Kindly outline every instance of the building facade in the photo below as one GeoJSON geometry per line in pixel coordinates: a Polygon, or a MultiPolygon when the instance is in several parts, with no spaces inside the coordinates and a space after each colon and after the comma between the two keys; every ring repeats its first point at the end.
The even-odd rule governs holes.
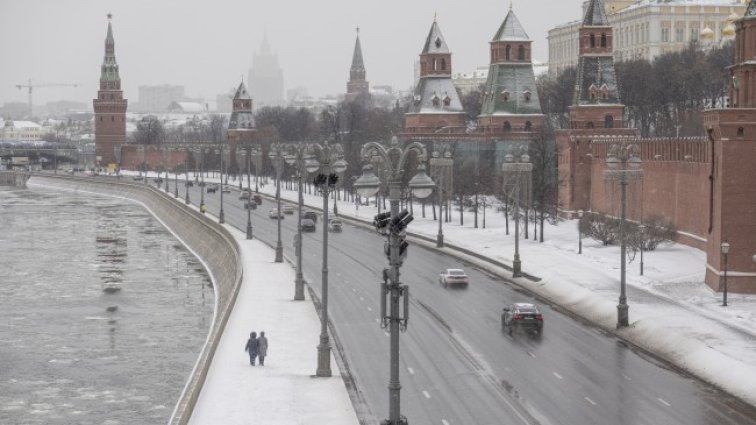
{"type": "MultiPolygon", "coordinates": [[[[704,44],[716,44],[731,40],[734,35],[734,20],[743,15],[746,6],[743,0],[641,0],[632,2],[626,1],[608,1],[605,6],[608,22],[614,29],[614,50],[615,60],[645,59],[650,61],[661,54],[682,50],[694,41],[704,44]]],[[[575,21],[555,27],[548,32],[549,75],[555,76],[563,70],[577,64],[578,50],[579,43],[577,37],[581,21],[575,21]]]]}
{"type": "Polygon", "coordinates": [[[253,54],[253,64],[248,76],[249,90],[252,96],[259,105],[264,106],[281,106],[285,104],[284,93],[284,81],[283,72],[279,65],[277,56],[271,49],[266,35],[265,34],[259,50],[253,54]]]}
{"type": "Polygon", "coordinates": [[[126,120],[127,100],[123,98],[123,92],[121,88],[121,81],[114,51],[114,41],[111,22],[112,15],[109,14],[107,32],[105,43],[105,53],[101,69],[100,83],[97,98],[93,100],[93,104],[95,115],[95,150],[96,162],[98,166],[116,166],[119,162],[120,149],[126,142],[126,120]]]}
{"type": "Polygon", "coordinates": [[[6,121],[0,120],[0,140],[5,141],[11,141],[32,142],[41,140],[43,133],[43,127],[38,124],[31,121],[10,120],[6,121]]]}
{"type": "Polygon", "coordinates": [[[153,86],[138,86],[138,105],[136,109],[143,112],[162,112],[167,110],[168,106],[175,102],[181,102],[186,99],[184,86],[164,84],[153,86]]]}

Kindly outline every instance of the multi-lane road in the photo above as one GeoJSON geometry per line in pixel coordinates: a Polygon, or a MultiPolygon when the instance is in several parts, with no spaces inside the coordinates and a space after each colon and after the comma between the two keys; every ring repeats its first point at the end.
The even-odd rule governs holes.
{"type": "MultiPolygon", "coordinates": [[[[756,409],[646,354],[624,344],[621,340],[536,299],[510,283],[435,250],[412,245],[402,270],[401,282],[410,286],[410,319],[407,331],[400,336],[401,411],[411,425],[496,424],[733,425],[756,424],[756,409]],[[541,338],[515,334],[513,338],[501,330],[500,313],[505,304],[518,301],[535,302],[543,309],[545,328],[541,338]],[[448,267],[464,267],[472,281],[465,289],[444,288],[437,283],[439,272],[448,267]]],[[[370,229],[345,224],[343,232],[329,234],[329,316],[348,371],[356,386],[352,396],[363,424],[377,424],[388,416],[389,333],[379,326],[380,275],[388,263],[383,253],[383,238],[370,229]]],[[[317,233],[304,233],[303,266],[306,278],[315,294],[320,294],[322,223],[319,219],[317,233]]],[[[259,209],[251,211],[255,237],[275,246],[277,220],[268,218],[268,212],[276,203],[266,197],[259,209]]],[[[248,217],[236,189],[223,197],[226,222],[244,231],[248,217]]],[[[282,238],[285,256],[294,259],[293,239],[296,229],[296,215],[287,215],[282,222],[282,238]]],[[[218,215],[220,192],[204,195],[209,212],[218,215]]],[[[200,202],[199,187],[190,190],[193,203],[200,202]]],[[[313,371],[316,365],[316,351],[313,346],[313,371]]]]}

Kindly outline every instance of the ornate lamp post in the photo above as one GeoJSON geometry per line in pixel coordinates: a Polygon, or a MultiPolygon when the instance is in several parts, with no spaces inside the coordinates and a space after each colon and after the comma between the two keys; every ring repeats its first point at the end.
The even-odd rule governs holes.
{"type": "Polygon", "coordinates": [[[443,145],[438,149],[434,148],[431,159],[429,160],[432,173],[437,182],[436,192],[438,196],[439,213],[438,218],[439,224],[437,238],[437,247],[444,247],[444,239],[442,223],[443,223],[442,212],[444,197],[445,187],[450,187],[452,182],[453,161],[451,152],[448,145],[443,145]]]}
{"type": "Polygon", "coordinates": [[[322,305],[320,342],[318,346],[318,359],[316,376],[329,378],[332,374],[330,366],[330,345],[327,331],[328,315],[328,206],[328,198],[329,190],[333,188],[338,180],[338,174],[346,170],[347,164],[343,157],[343,147],[338,143],[330,144],[326,141],[322,144],[312,143],[309,150],[313,156],[304,162],[305,168],[310,173],[321,172],[315,177],[314,184],[321,189],[323,196],[323,209],[322,274],[321,305],[322,305]]]}
{"type": "Polygon", "coordinates": [[[308,154],[309,145],[303,144],[288,144],[289,153],[285,157],[287,164],[295,166],[297,171],[298,187],[298,210],[297,233],[295,241],[295,248],[297,260],[296,271],[294,300],[304,300],[304,281],[302,269],[302,245],[303,241],[302,234],[302,227],[301,223],[302,219],[303,197],[303,180],[307,172],[305,166],[308,161],[312,161],[312,155],[308,154]]]}
{"type": "Polygon", "coordinates": [[[727,260],[730,249],[730,245],[728,241],[721,242],[721,251],[724,257],[724,271],[723,294],[723,301],[722,306],[727,306],[727,265],[727,260]]]}
{"type": "Polygon", "coordinates": [[[208,149],[200,147],[200,173],[201,183],[200,181],[201,195],[200,210],[202,214],[205,214],[207,206],[204,202],[205,185],[204,176],[205,157],[205,153],[209,153],[208,149]]]}
{"type": "Polygon", "coordinates": [[[259,179],[260,169],[262,166],[262,149],[258,146],[252,146],[251,151],[252,159],[254,160],[255,168],[255,193],[259,193],[259,179]]]}
{"type": "Polygon", "coordinates": [[[185,204],[190,204],[189,187],[188,162],[189,156],[192,151],[188,146],[186,150],[185,163],[185,204]]]}
{"type": "Polygon", "coordinates": [[[618,180],[621,188],[621,211],[619,236],[621,243],[620,293],[619,302],[617,307],[618,315],[617,328],[629,326],[629,318],[626,291],[626,239],[625,235],[626,221],[626,188],[631,179],[642,179],[643,171],[639,169],[641,162],[637,145],[627,139],[623,139],[611,145],[606,161],[609,169],[604,171],[606,178],[612,180],[618,180]]]}
{"type": "Polygon", "coordinates": [[[529,157],[527,144],[521,144],[509,150],[505,157],[504,162],[501,167],[504,174],[504,187],[512,187],[508,191],[509,197],[514,199],[515,234],[515,250],[513,262],[513,277],[522,277],[521,261],[519,253],[520,213],[520,206],[523,200],[527,206],[530,199],[532,164],[529,157]]]}
{"type": "Polygon", "coordinates": [[[583,214],[583,210],[579,209],[577,213],[579,219],[578,223],[579,243],[579,247],[578,254],[582,254],[582,231],[581,227],[583,214]]]}
{"type": "Polygon", "coordinates": [[[643,276],[644,272],[644,262],[643,257],[644,247],[646,235],[647,226],[641,223],[638,227],[638,230],[640,234],[640,241],[639,245],[640,251],[640,275],[643,276]]]}
{"type": "Polygon", "coordinates": [[[223,190],[224,188],[223,173],[224,175],[224,161],[225,151],[224,146],[225,145],[221,144],[219,149],[220,150],[216,149],[216,154],[220,153],[220,202],[219,223],[221,224],[225,223],[223,190]]]}
{"type": "MultiPolygon", "coordinates": [[[[250,174],[251,158],[249,148],[245,149],[245,154],[247,177],[247,190],[248,196],[246,200],[247,220],[246,235],[246,239],[250,240],[253,239],[253,231],[251,219],[251,203],[253,200],[251,196],[250,179],[250,174]]],[[[240,181],[242,178],[240,175],[240,181]]]]}
{"type": "Polygon", "coordinates": [[[283,262],[283,248],[281,238],[281,221],[282,219],[280,197],[280,179],[283,168],[283,160],[285,153],[285,146],[280,143],[275,143],[271,145],[269,156],[274,165],[276,173],[276,189],[277,211],[277,243],[275,251],[275,262],[283,262]]]}
{"type": "Polygon", "coordinates": [[[381,327],[390,327],[390,377],[388,386],[389,394],[389,418],[381,422],[382,425],[407,425],[407,420],[400,412],[399,347],[399,330],[406,330],[408,318],[409,297],[407,285],[402,285],[399,279],[399,270],[406,256],[408,244],[405,240],[406,235],[405,228],[413,219],[412,215],[406,210],[399,212],[399,204],[402,191],[402,177],[410,152],[416,152],[419,163],[417,173],[408,183],[415,197],[422,199],[430,195],[435,187],[434,183],[425,173],[425,167],[423,163],[427,159],[425,147],[421,143],[413,142],[404,148],[399,147],[397,138],[393,137],[389,148],[375,142],[370,142],[364,145],[361,152],[362,159],[369,164],[363,167],[363,175],[353,184],[361,195],[367,197],[374,196],[380,188],[381,180],[372,172],[371,157],[378,156],[383,158],[388,179],[390,211],[376,215],[374,225],[379,233],[387,236],[386,251],[389,261],[389,268],[383,270],[383,278],[381,306],[381,327]],[[390,313],[386,312],[386,296],[390,297],[390,313]],[[400,316],[400,300],[404,296],[403,315],[400,316]]]}

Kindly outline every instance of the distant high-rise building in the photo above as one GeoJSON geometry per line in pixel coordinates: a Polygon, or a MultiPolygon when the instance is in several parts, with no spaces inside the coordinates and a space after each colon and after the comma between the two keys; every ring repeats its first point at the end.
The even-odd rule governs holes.
{"type": "Polygon", "coordinates": [[[127,108],[127,100],[123,98],[119,70],[114,51],[114,41],[110,19],[112,15],[108,13],[108,25],[105,43],[105,53],[101,69],[100,87],[97,98],[92,101],[95,113],[95,150],[96,160],[99,165],[105,166],[118,163],[116,151],[120,152],[120,147],[126,143],[126,127],[125,116],[127,108]]]}
{"type": "Polygon", "coordinates": [[[363,59],[359,35],[359,28],[357,28],[357,33],[350,72],[350,77],[347,86],[346,100],[350,101],[354,99],[360,94],[369,92],[369,83],[366,79],[366,72],[363,59]]]}
{"type": "Polygon", "coordinates": [[[283,73],[278,63],[278,58],[271,50],[267,37],[265,34],[259,51],[253,54],[253,63],[248,75],[249,89],[252,96],[257,104],[263,106],[284,105],[284,84],[283,73]]]}
{"type": "Polygon", "coordinates": [[[138,92],[139,96],[138,101],[138,110],[145,112],[159,112],[166,111],[169,105],[175,102],[181,102],[186,100],[184,86],[164,84],[153,86],[138,86],[138,92]]]}

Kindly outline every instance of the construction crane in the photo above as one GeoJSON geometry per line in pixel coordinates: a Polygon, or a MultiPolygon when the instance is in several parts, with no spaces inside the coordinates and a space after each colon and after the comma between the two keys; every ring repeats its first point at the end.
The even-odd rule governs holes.
{"type": "Polygon", "coordinates": [[[15,86],[19,89],[28,88],[28,96],[29,112],[30,120],[33,116],[33,105],[32,101],[33,97],[33,89],[41,87],[78,87],[80,84],[66,83],[41,83],[33,84],[30,78],[27,84],[19,84],[15,86]]]}

